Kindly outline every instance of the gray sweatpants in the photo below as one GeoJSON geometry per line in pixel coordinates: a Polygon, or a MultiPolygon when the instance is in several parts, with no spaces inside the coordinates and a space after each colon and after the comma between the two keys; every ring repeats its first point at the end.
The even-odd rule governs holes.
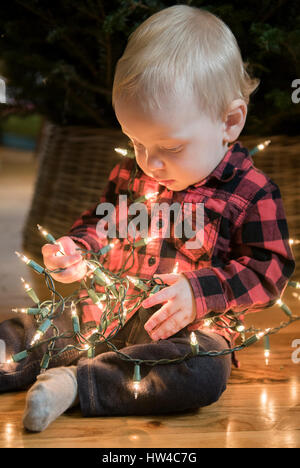
{"type": "MultiPolygon", "coordinates": [[[[95,358],[88,358],[79,354],[77,350],[69,350],[50,362],[50,367],[77,365],[77,375],[80,405],[83,416],[138,415],[172,413],[195,409],[208,405],[218,400],[226,388],[231,369],[231,354],[216,357],[196,356],[177,364],[158,365],[152,366],[141,364],[141,382],[138,397],[134,397],[132,382],[134,367],[133,363],[120,359],[116,353],[110,350],[106,343],[97,344],[95,358]]],[[[190,352],[190,334],[186,328],[165,340],[152,341],[143,326],[155,310],[141,307],[111,341],[121,351],[134,359],[153,360],[178,358],[190,352]]],[[[27,358],[17,363],[0,365],[0,392],[14,391],[28,388],[35,381],[40,369],[40,362],[46,348],[45,346],[34,349],[27,358]]],[[[0,323],[0,336],[6,343],[8,353],[14,354],[28,348],[36,328],[36,324],[32,317],[22,314],[0,323]]],[[[200,351],[219,350],[228,348],[227,340],[216,334],[211,332],[196,331],[200,351]]],[[[70,329],[70,322],[66,323],[66,318],[63,314],[57,322],[60,330],[70,329]]],[[[57,344],[60,349],[67,344],[75,343],[66,337],[57,344]]]]}

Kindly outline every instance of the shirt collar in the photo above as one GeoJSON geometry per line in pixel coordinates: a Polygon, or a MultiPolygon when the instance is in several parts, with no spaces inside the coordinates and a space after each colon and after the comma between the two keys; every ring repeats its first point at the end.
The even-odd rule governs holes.
{"type": "Polygon", "coordinates": [[[204,179],[199,182],[192,185],[191,188],[196,188],[201,186],[207,184],[210,180],[215,178],[221,182],[227,182],[231,180],[235,175],[238,169],[245,169],[250,166],[253,165],[253,161],[247,149],[248,148],[243,147],[239,141],[236,141],[233,145],[229,147],[225,155],[221,161],[213,171],[204,179]]]}

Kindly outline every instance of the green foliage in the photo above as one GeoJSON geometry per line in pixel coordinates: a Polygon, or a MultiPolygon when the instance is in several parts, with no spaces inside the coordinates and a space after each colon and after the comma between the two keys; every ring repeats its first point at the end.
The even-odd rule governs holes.
{"type": "Polygon", "coordinates": [[[1,120],[1,130],[4,132],[11,133],[22,136],[34,138],[37,138],[38,136],[41,124],[41,117],[35,113],[31,115],[23,116],[11,115],[5,119],[1,120]]]}
{"type": "Polygon", "coordinates": [[[0,57],[4,65],[0,71],[7,78],[11,91],[17,100],[31,100],[37,111],[56,123],[63,125],[73,125],[118,126],[111,104],[111,92],[115,66],[125,47],[129,34],[141,23],[155,12],[175,4],[186,4],[206,9],[219,16],[233,31],[241,48],[243,59],[251,64],[252,74],[261,79],[261,84],[252,97],[245,130],[266,133],[272,132],[272,127],[267,123],[283,112],[289,111],[293,116],[289,130],[298,134],[300,110],[291,100],[291,83],[296,78],[300,78],[300,4],[298,0],[259,0],[237,1],[212,0],[210,4],[202,0],[173,1],[139,0],[51,0],[12,0],[0,4],[0,57]]]}

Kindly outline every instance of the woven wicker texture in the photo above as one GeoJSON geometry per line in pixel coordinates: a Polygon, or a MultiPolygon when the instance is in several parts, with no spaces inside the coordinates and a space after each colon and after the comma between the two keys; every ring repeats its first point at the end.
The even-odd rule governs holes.
{"type": "Polygon", "coordinates": [[[117,146],[127,146],[128,140],[120,131],[112,129],[100,129],[81,127],[59,127],[47,122],[44,127],[37,153],[40,162],[31,207],[23,231],[23,246],[25,251],[37,258],[41,256],[41,247],[45,242],[38,231],[35,225],[40,224],[57,238],[65,234],[81,213],[95,204],[99,199],[107,182],[109,174],[114,165],[118,163],[122,157],[113,150],[117,146]]]}

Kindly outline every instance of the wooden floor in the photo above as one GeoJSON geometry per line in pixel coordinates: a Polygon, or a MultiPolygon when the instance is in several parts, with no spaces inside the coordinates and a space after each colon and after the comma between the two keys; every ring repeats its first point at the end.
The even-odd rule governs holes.
{"type": "Polygon", "coordinates": [[[107,417],[83,418],[77,409],[70,410],[58,419],[42,433],[30,433],[23,429],[21,420],[25,402],[25,392],[5,394],[0,395],[0,447],[61,447],[134,448],[139,447],[150,448],[169,448],[173,447],[190,448],[212,447],[233,448],[259,447],[264,448],[300,448],[300,364],[292,363],[291,356],[293,349],[290,344],[297,336],[300,340],[300,327],[293,325],[293,334],[283,333],[273,338],[273,349],[269,365],[265,366],[262,346],[260,342],[239,354],[242,365],[241,369],[233,370],[228,387],[219,401],[208,407],[192,412],[164,416],[134,417],[107,417]]]}
{"type": "MultiPolygon", "coordinates": [[[[300,447],[300,363],[293,362],[291,354],[297,350],[291,344],[296,340],[300,340],[300,320],[271,338],[271,358],[267,367],[263,355],[263,343],[259,342],[238,354],[242,368],[233,370],[227,389],[217,403],[194,412],[164,416],[130,417],[82,418],[79,409],[72,409],[59,418],[42,433],[32,434],[22,428],[22,415],[25,403],[25,392],[0,394],[0,447],[64,447],[133,448],[138,447],[153,448],[248,447],[278,447],[293,448],[300,447]]],[[[0,281],[0,321],[11,316],[10,308],[29,305],[18,276],[32,277],[33,286],[39,290],[37,275],[31,275],[26,266],[20,263],[14,254],[14,250],[20,250],[22,225],[30,202],[34,180],[36,165],[31,155],[9,154],[9,158],[3,158],[2,171],[0,165],[0,217],[5,228],[1,230],[0,255],[1,260],[0,281]],[[10,203],[3,203],[3,194],[10,203]]],[[[274,326],[287,318],[278,307],[275,307],[248,317],[249,324],[265,327],[274,326]]],[[[284,299],[295,314],[300,314],[300,302],[292,295],[293,289],[288,288],[284,295],[284,299]]],[[[298,344],[299,352],[296,357],[300,360],[300,344],[298,344]]],[[[8,152],[2,149],[2,156],[8,152]]]]}

